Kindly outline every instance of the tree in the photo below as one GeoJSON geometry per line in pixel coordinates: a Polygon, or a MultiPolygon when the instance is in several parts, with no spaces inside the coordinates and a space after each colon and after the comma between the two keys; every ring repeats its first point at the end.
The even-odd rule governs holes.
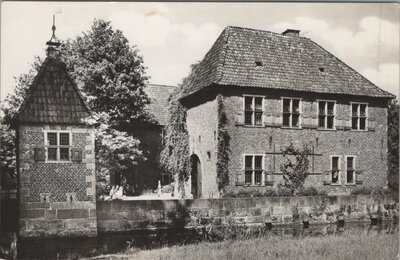
{"type": "Polygon", "coordinates": [[[292,142],[286,149],[282,151],[283,157],[286,158],[286,162],[280,167],[283,174],[284,183],[280,186],[289,189],[291,194],[297,194],[303,190],[305,181],[309,173],[309,161],[308,156],[312,153],[308,146],[305,144],[300,148],[295,148],[292,142]],[[293,162],[289,156],[295,156],[295,162],[293,162]]]}
{"type": "MultiPolygon", "coordinates": [[[[106,169],[102,165],[114,164],[117,170],[123,170],[136,164],[139,160],[143,160],[143,154],[140,150],[140,142],[134,138],[134,129],[141,124],[152,124],[152,119],[143,107],[150,102],[144,90],[145,84],[148,79],[143,64],[143,59],[135,46],[130,46],[128,41],[119,30],[114,30],[109,22],[101,20],[94,20],[91,30],[74,39],[69,39],[61,44],[61,58],[66,64],[69,73],[77,84],[98,122],[100,129],[96,139],[97,148],[96,161],[100,167],[96,167],[99,174],[106,169]]],[[[2,108],[4,115],[4,123],[8,125],[26,96],[26,93],[43,61],[42,59],[36,57],[29,72],[21,75],[16,79],[17,83],[13,93],[8,96],[2,108]]]]}
{"type": "Polygon", "coordinates": [[[389,167],[388,178],[388,184],[392,189],[399,190],[399,105],[396,99],[390,101],[388,105],[388,163],[389,167]]]}

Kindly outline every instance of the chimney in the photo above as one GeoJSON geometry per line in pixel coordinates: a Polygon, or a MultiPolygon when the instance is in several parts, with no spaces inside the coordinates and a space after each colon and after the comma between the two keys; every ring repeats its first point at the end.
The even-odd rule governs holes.
{"type": "Polygon", "coordinates": [[[287,36],[298,37],[300,32],[300,30],[290,29],[286,29],[282,34],[282,35],[287,36]]]}

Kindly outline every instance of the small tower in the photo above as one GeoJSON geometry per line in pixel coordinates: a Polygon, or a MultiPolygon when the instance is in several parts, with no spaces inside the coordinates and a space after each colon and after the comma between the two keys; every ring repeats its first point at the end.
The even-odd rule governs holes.
{"type": "Polygon", "coordinates": [[[97,226],[95,186],[95,128],[84,123],[91,113],[75,83],[68,74],[66,66],[60,59],[60,43],[55,34],[56,29],[53,16],[53,35],[47,43],[47,56],[28,91],[27,96],[14,119],[14,127],[17,132],[17,166],[19,178],[19,205],[20,229],[19,233],[21,237],[78,236],[97,236],[97,226]]]}

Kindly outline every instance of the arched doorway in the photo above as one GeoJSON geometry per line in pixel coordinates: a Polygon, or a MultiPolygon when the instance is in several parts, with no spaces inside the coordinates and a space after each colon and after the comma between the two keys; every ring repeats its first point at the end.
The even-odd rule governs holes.
{"type": "Polygon", "coordinates": [[[191,192],[193,196],[194,199],[199,198],[201,198],[201,179],[202,175],[201,168],[201,164],[199,159],[197,155],[192,155],[191,158],[191,192]]]}

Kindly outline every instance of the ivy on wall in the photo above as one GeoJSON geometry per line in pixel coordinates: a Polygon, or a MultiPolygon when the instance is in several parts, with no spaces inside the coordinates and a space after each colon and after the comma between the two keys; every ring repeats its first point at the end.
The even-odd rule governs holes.
{"type": "Polygon", "coordinates": [[[229,183],[229,174],[228,170],[229,156],[230,149],[229,147],[230,137],[227,130],[227,118],[224,107],[223,103],[223,99],[222,95],[218,95],[217,98],[218,113],[217,146],[217,183],[219,191],[223,194],[225,188],[229,183]]]}
{"type": "Polygon", "coordinates": [[[175,181],[178,181],[180,191],[184,193],[184,183],[188,180],[190,172],[190,162],[189,139],[186,122],[186,108],[181,103],[178,98],[180,92],[176,92],[170,97],[168,111],[168,122],[166,125],[164,139],[164,147],[161,152],[160,159],[161,167],[166,171],[170,173],[174,176],[175,181]]]}
{"type": "Polygon", "coordinates": [[[292,142],[291,144],[282,151],[283,156],[288,160],[280,166],[283,176],[284,181],[283,184],[280,184],[280,188],[284,188],[288,189],[291,194],[294,195],[301,193],[304,188],[304,184],[307,177],[309,173],[309,161],[308,156],[312,153],[309,147],[305,144],[300,148],[295,148],[292,142]],[[295,156],[295,162],[288,156],[295,156]]]}

